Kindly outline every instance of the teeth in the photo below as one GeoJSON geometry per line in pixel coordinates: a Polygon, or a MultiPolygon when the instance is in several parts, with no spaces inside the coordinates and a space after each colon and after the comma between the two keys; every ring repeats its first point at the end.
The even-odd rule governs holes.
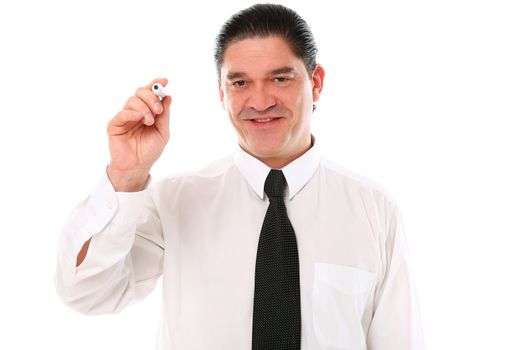
{"type": "Polygon", "coordinates": [[[267,122],[272,120],[275,118],[268,118],[266,119],[254,119],[254,121],[259,122],[267,122]]]}

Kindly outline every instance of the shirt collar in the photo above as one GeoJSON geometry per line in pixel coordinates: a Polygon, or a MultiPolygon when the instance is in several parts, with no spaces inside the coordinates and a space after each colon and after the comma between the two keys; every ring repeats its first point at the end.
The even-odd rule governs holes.
{"type": "MultiPolygon", "coordinates": [[[[309,150],[289,164],[281,169],[285,176],[288,186],[289,199],[291,199],[300,191],[313,175],[320,162],[320,156],[318,152],[318,147],[312,137],[313,145],[309,150]]],[[[234,162],[244,178],[257,195],[264,200],[264,184],[267,176],[271,169],[265,164],[245,151],[239,146],[234,158],[234,162]]]]}

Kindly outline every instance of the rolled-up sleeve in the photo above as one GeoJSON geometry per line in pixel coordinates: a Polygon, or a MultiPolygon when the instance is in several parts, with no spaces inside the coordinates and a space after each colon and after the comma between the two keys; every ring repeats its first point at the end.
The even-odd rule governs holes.
{"type": "Polygon", "coordinates": [[[59,296],[65,304],[82,313],[89,314],[117,313],[128,305],[142,299],[154,289],[157,279],[161,275],[164,249],[163,238],[160,222],[155,205],[151,197],[149,187],[142,191],[133,193],[115,192],[107,176],[103,176],[90,196],[76,206],[67,219],[59,239],[55,285],[59,296]],[[87,254],[83,262],[76,268],[76,258],[83,244],[91,238],[87,254]]]}

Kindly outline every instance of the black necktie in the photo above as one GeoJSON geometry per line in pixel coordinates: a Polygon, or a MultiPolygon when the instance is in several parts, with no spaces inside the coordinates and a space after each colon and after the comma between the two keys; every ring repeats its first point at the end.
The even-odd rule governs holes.
{"type": "Polygon", "coordinates": [[[262,227],[259,240],[256,260],[252,344],[252,350],[299,350],[301,334],[301,317],[298,249],[294,230],[287,215],[283,194],[286,181],[282,171],[271,169],[265,183],[264,190],[270,201],[262,227]]]}

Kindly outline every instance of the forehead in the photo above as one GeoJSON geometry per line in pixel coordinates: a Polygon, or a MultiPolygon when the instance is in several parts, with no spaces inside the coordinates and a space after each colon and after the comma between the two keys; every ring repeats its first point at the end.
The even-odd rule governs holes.
{"type": "Polygon", "coordinates": [[[231,43],[227,48],[224,54],[223,63],[221,67],[221,77],[234,73],[241,73],[251,75],[265,74],[283,67],[290,67],[300,73],[306,73],[306,69],[301,59],[296,56],[290,48],[287,42],[278,37],[256,38],[245,39],[231,43]]]}

